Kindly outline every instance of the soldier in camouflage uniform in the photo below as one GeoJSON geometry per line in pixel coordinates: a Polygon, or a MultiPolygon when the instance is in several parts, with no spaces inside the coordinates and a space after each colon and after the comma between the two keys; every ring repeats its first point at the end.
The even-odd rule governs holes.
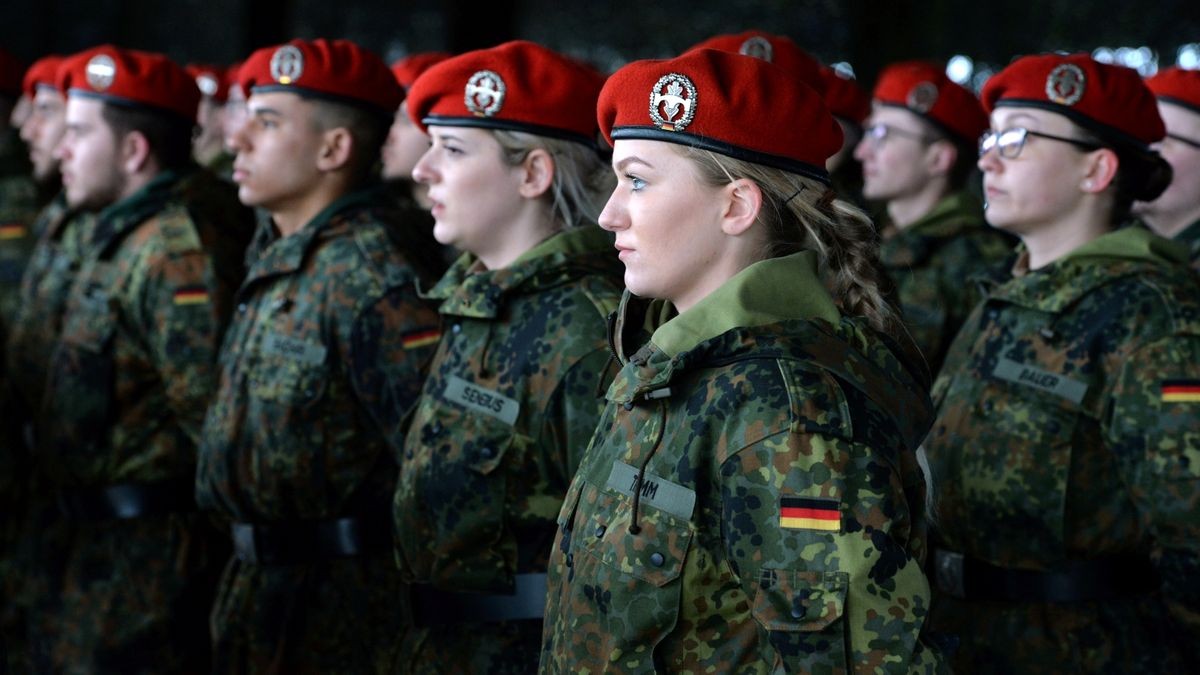
{"type": "Polygon", "coordinates": [[[872,252],[873,228],[863,212],[833,197],[824,163],[840,146],[842,133],[818,94],[772,66],[733,54],[700,50],[669,61],[635,61],[608,79],[599,102],[600,127],[613,145],[618,185],[599,221],[615,233],[628,287],[610,337],[622,367],[608,391],[605,411],[561,510],[554,544],[541,667],[544,672],[938,672],[940,656],[921,638],[931,594],[923,573],[925,485],[915,452],[930,420],[929,396],[881,335],[899,325],[877,286],[881,273],[872,252]],[[824,265],[837,290],[828,294],[817,268],[824,265]]]}
{"type": "Polygon", "coordinates": [[[962,673],[1197,673],[1200,636],[1200,290],[1181,249],[1141,228],[1112,229],[1126,219],[1132,199],[1153,200],[1170,181],[1168,164],[1147,146],[1163,139],[1164,128],[1151,95],[1135,72],[1078,55],[1022,57],[988,82],[983,94],[995,131],[981,139],[980,158],[992,225],[1020,234],[1023,244],[1012,278],[995,284],[956,338],[933,391],[938,417],[925,445],[937,495],[939,545],[934,556],[938,591],[933,626],[960,639],[953,665],[962,673]]]}
{"type": "MultiPolygon", "coordinates": [[[[49,598],[48,577],[39,561],[49,560],[50,534],[62,530],[51,526],[59,512],[53,496],[37,486],[37,478],[30,475],[30,458],[24,442],[40,435],[34,423],[61,328],[61,320],[67,293],[84,256],[94,220],[92,213],[67,207],[65,194],[61,190],[39,215],[32,229],[40,235],[23,277],[16,314],[6,344],[6,362],[11,399],[5,418],[12,428],[6,461],[11,462],[14,489],[12,506],[2,509],[12,538],[13,566],[0,574],[15,592],[11,609],[24,608],[30,601],[49,598]]],[[[65,99],[54,81],[63,58],[51,55],[34,63],[26,73],[23,90],[31,102],[31,111],[20,131],[28,145],[34,178],[44,190],[60,186],[58,158],[54,154],[65,129],[65,99]]],[[[22,646],[20,655],[11,649],[10,656],[24,659],[26,650],[22,646]]],[[[32,669],[26,662],[12,670],[22,672],[32,669]]]]}
{"type": "Polygon", "coordinates": [[[1146,82],[1158,99],[1158,108],[1168,133],[1157,149],[1173,168],[1172,184],[1155,201],[1135,204],[1135,210],[1152,230],[1161,236],[1173,239],[1189,247],[1191,266],[1200,271],[1200,71],[1172,67],[1163,70],[1146,82]]]}
{"type": "Polygon", "coordinates": [[[227,520],[235,547],[212,611],[215,673],[388,673],[402,614],[395,608],[402,591],[392,555],[389,507],[402,439],[402,422],[419,392],[422,370],[438,338],[437,314],[417,297],[416,282],[437,278],[440,257],[427,232],[402,219],[372,176],[379,150],[402,93],[381,59],[348,41],[296,41],[256,52],[240,70],[240,84],[250,93],[247,122],[232,138],[237,155],[234,176],[242,202],[270,212],[251,247],[248,277],[236,297],[237,308],[221,353],[221,382],[204,427],[196,485],[199,504],[227,520]]]}
{"type": "Polygon", "coordinates": [[[38,426],[37,468],[65,515],[65,558],[35,563],[62,574],[52,582],[57,597],[39,608],[33,634],[36,652],[51,655],[37,670],[74,673],[201,672],[209,668],[205,621],[216,573],[215,540],[196,509],[190,490],[195,474],[195,448],[206,403],[215,383],[215,356],[233,292],[242,275],[241,261],[252,220],[225,185],[190,162],[190,140],[198,95],[191,77],[164,56],[103,46],[72,57],[59,68],[58,87],[68,93],[65,134],[59,152],[68,207],[99,210],[83,262],[66,296],[59,341],[51,361],[38,419],[54,422],[38,426]]]}
{"type": "Polygon", "coordinates": [[[26,148],[18,135],[18,130],[8,123],[15,105],[22,92],[23,69],[11,54],[0,48],[0,334],[12,323],[16,310],[22,273],[37,239],[33,226],[39,210],[54,190],[40,191],[32,175],[26,148]]]}
{"type": "Polygon", "coordinates": [[[595,101],[603,79],[565,57],[529,42],[515,42],[445,60],[418,78],[409,97],[409,115],[433,140],[412,174],[430,189],[437,240],[467,251],[427,296],[437,301],[445,330],[408,433],[394,505],[398,563],[411,587],[411,625],[404,638],[396,671],[423,673],[532,673],[537,666],[546,593],[546,571],[558,508],[600,415],[609,355],[605,339],[605,318],[620,302],[620,268],[609,236],[594,224],[608,174],[595,149],[595,101]]]}
{"type": "Polygon", "coordinates": [[[1010,256],[1013,243],[1009,236],[986,226],[979,201],[965,189],[974,164],[976,139],[987,127],[987,118],[974,94],[949,80],[939,65],[922,62],[905,62],[885,68],[874,90],[872,111],[854,156],[862,162],[864,198],[886,202],[880,257],[895,286],[907,329],[922,352],[932,373],[936,373],[959,326],[980,298],[973,276],[1003,264],[1010,256]]]}

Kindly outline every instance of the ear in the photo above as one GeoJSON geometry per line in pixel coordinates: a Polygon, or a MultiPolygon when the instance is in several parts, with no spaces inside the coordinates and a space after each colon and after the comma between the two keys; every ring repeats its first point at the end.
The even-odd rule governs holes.
{"type": "Polygon", "coordinates": [[[123,171],[128,175],[136,174],[145,171],[152,157],[148,139],[142,132],[134,130],[127,133],[118,141],[118,150],[123,171]]]}
{"type": "Polygon", "coordinates": [[[953,143],[947,140],[938,140],[929,144],[927,151],[927,159],[929,171],[932,175],[941,176],[948,175],[957,160],[958,150],[953,143]]]}
{"type": "Polygon", "coordinates": [[[731,236],[740,236],[749,230],[757,220],[758,215],[762,206],[762,194],[761,189],[757,183],[750,179],[742,178],[734,181],[726,186],[723,191],[727,199],[723,216],[721,222],[721,228],[724,233],[731,236]]]}
{"type": "Polygon", "coordinates": [[[1108,148],[1101,148],[1088,154],[1083,174],[1080,180],[1080,188],[1082,192],[1094,194],[1105,191],[1114,181],[1119,167],[1119,160],[1115,152],[1108,148]]]}
{"type": "Polygon", "coordinates": [[[555,168],[555,162],[553,156],[543,148],[535,148],[528,153],[518,169],[521,173],[518,191],[523,198],[535,199],[546,193],[552,187],[555,168]]]}
{"type": "Polygon", "coordinates": [[[347,165],[354,149],[354,137],[346,127],[335,127],[324,132],[317,159],[317,169],[324,172],[330,172],[338,170],[347,165]]]}

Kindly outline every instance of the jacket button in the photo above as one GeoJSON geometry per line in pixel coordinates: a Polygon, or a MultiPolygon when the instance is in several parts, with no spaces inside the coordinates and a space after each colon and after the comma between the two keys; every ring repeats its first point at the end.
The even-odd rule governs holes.
{"type": "Polygon", "coordinates": [[[405,457],[410,460],[413,459],[414,453],[412,449],[407,449],[405,453],[405,457]]]}
{"type": "Polygon", "coordinates": [[[496,452],[494,448],[490,446],[486,446],[480,449],[480,455],[485,459],[491,459],[496,456],[496,452]]]}
{"type": "Polygon", "coordinates": [[[573,567],[573,553],[568,553],[567,557],[566,558],[566,566],[569,568],[573,567]]]}
{"type": "Polygon", "coordinates": [[[595,529],[595,537],[599,538],[603,536],[606,530],[606,526],[603,524],[599,524],[595,529]]]}
{"type": "Polygon", "coordinates": [[[792,618],[796,619],[800,619],[804,617],[804,612],[802,607],[794,603],[791,609],[791,614],[792,618]]]}
{"type": "Polygon", "coordinates": [[[442,432],[443,428],[440,422],[435,422],[430,428],[431,432],[436,435],[442,432]]]}
{"type": "Polygon", "coordinates": [[[654,552],[650,557],[650,561],[653,566],[658,567],[662,567],[665,562],[664,556],[658,552],[654,552]]]}
{"type": "Polygon", "coordinates": [[[461,324],[457,323],[452,325],[451,329],[454,334],[456,334],[460,333],[462,329],[461,324]]]}
{"type": "Polygon", "coordinates": [[[239,313],[245,313],[247,310],[247,305],[244,303],[240,303],[237,308],[239,313]]]}
{"type": "Polygon", "coordinates": [[[626,402],[623,406],[626,411],[631,411],[634,407],[634,405],[632,401],[628,402],[626,402]]]}

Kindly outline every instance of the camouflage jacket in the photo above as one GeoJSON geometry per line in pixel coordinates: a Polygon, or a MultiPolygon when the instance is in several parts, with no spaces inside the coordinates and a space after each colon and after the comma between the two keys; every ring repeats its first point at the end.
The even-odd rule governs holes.
{"type": "Polygon", "coordinates": [[[1200,271],[1200,221],[1193,223],[1176,235],[1173,239],[1188,246],[1190,250],[1190,263],[1193,269],[1200,271]]]}
{"type": "Polygon", "coordinates": [[[985,224],[979,202],[966,191],[945,196],[925,217],[884,239],[880,246],[880,259],[895,285],[906,326],[927,361],[930,373],[937,373],[949,345],[962,322],[981,298],[973,276],[1000,266],[1010,258],[1014,241],[1007,235],[985,224]]]}
{"type": "MultiPolygon", "coordinates": [[[[603,409],[602,383],[609,356],[605,335],[605,318],[619,303],[621,267],[608,235],[595,225],[551,236],[505,269],[486,270],[470,255],[463,255],[427,296],[440,301],[444,332],[409,431],[394,506],[398,545],[397,559],[407,581],[453,592],[513,593],[516,575],[545,572],[560,502],[603,409]]],[[[415,672],[453,669],[452,662],[474,672],[532,672],[536,666],[541,625],[523,626],[524,638],[513,638],[511,625],[473,624],[434,634],[417,631],[405,646],[404,667],[415,672]]]]}
{"type": "MultiPolygon", "coordinates": [[[[98,213],[89,247],[67,296],[59,342],[51,362],[40,419],[37,454],[38,474],[52,489],[70,492],[125,483],[191,483],[195,473],[195,449],[203,414],[214,387],[217,349],[233,292],[242,276],[241,255],[251,231],[251,214],[238,204],[231,188],[200,168],[164,172],[137,192],[98,213]]],[[[91,522],[63,521],[65,547],[44,552],[61,558],[34,561],[40,574],[58,574],[46,581],[54,596],[36,606],[32,639],[38,655],[48,654],[45,668],[58,672],[192,672],[206,667],[209,646],[205,628],[215,570],[210,534],[195,511],[91,522]]]]}
{"type": "Polygon", "coordinates": [[[1200,398],[1200,289],[1181,249],[1141,228],[1126,228],[1096,239],[1046,267],[1019,275],[991,290],[957,337],[933,391],[938,416],[925,445],[937,492],[940,546],[1000,567],[1042,571],[1085,559],[1137,554],[1154,562],[1162,579],[1162,591],[1072,604],[941,601],[936,627],[963,639],[954,664],[965,672],[1186,672],[1182,659],[1200,640],[1200,398]]]}
{"type": "MultiPolygon", "coordinates": [[[[417,296],[416,283],[438,254],[411,224],[398,219],[379,190],[369,189],[342,196],[290,237],[279,237],[270,221],[260,228],[249,258],[254,261],[236,298],[236,311],[222,350],[220,384],[204,425],[196,483],[199,504],[227,519],[263,526],[351,517],[374,519],[386,530],[402,437],[401,423],[420,391],[422,367],[433,351],[438,329],[437,314],[417,296]]],[[[384,672],[389,664],[388,652],[400,629],[395,608],[400,581],[389,551],[378,555],[299,564],[255,565],[234,558],[225,574],[213,615],[215,672],[384,672]]]]}
{"type": "Polygon", "coordinates": [[[817,278],[815,256],[807,252],[754,264],[684,313],[670,319],[669,305],[624,298],[612,339],[623,366],[607,393],[608,405],[563,505],[553,552],[541,667],[544,672],[938,672],[941,657],[921,639],[931,593],[923,572],[925,484],[915,453],[931,418],[928,395],[884,342],[856,319],[842,317],[817,278]],[[647,343],[638,328],[654,330],[647,343]]]}
{"type": "Polygon", "coordinates": [[[31,176],[31,170],[25,152],[25,148],[18,138],[15,130],[7,129],[0,132],[0,335],[5,326],[11,326],[16,314],[22,273],[35,244],[38,235],[33,226],[42,205],[38,189],[31,176]]]}

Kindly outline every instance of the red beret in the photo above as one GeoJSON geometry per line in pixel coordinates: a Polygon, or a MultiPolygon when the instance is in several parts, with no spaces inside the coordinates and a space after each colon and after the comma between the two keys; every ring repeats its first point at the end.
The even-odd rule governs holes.
{"type": "Polygon", "coordinates": [[[117,48],[111,45],[102,45],[68,57],[57,70],[57,88],[68,95],[100,98],[113,104],[149,108],[174,114],[194,121],[201,95],[192,77],[181,67],[162,54],[117,48]]]}
{"type": "Polygon", "coordinates": [[[410,88],[408,103],[408,115],[423,131],[429,125],[468,126],[521,131],[595,145],[595,104],[604,79],[597,72],[547,48],[527,41],[513,41],[491,48],[464,53],[436,64],[424,72],[410,88]]]}
{"type": "Polygon", "coordinates": [[[844,77],[831,68],[822,66],[820,73],[825,83],[823,94],[824,101],[834,115],[861,126],[870,113],[871,105],[871,99],[863,89],[852,78],[844,77]]]}
{"type": "Polygon", "coordinates": [[[890,65],[881,73],[873,94],[875,101],[884,105],[904,108],[926,119],[948,134],[973,145],[981,134],[989,128],[988,117],[976,96],[968,90],[949,79],[941,66],[931,62],[909,61],[890,65]]]}
{"type": "Polygon", "coordinates": [[[24,76],[22,89],[28,97],[33,98],[39,87],[57,88],[56,82],[57,72],[61,64],[65,61],[65,57],[58,55],[48,55],[33,63],[26,72],[24,76]]]}
{"type": "Polygon", "coordinates": [[[762,60],[716,50],[698,50],[670,60],[644,60],[628,64],[609,77],[601,93],[597,114],[601,130],[610,143],[620,139],[644,139],[670,142],[705,149],[750,162],[766,165],[828,182],[825,161],[842,147],[843,133],[817,92],[797,80],[792,74],[762,60]]]}
{"type": "Polygon", "coordinates": [[[195,80],[197,86],[203,95],[222,103],[227,100],[229,84],[226,73],[226,69],[218,66],[203,64],[189,64],[184,68],[195,80]]]}
{"type": "Polygon", "coordinates": [[[282,91],[369,107],[392,116],[404,98],[404,93],[385,63],[378,56],[350,41],[321,39],[306,41],[297,39],[286,44],[258,50],[249,57],[238,71],[238,81],[246,93],[282,91]]]}
{"type": "Polygon", "coordinates": [[[410,55],[393,63],[391,69],[398,83],[407,91],[421,74],[430,67],[451,57],[451,53],[443,52],[427,52],[410,55]]]}
{"type": "Polygon", "coordinates": [[[0,94],[9,95],[16,97],[22,93],[22,81],[24,69],[20,61],[6,50],[0,48],[0,94]]]}
{"type": "Polygon", "coordinates": [[[1165,129],[1152,94],[1136,71],[1125,67],[1100,63],[1087,54],[1046,54],[1019,58],[988,81],[982,93],[983,102],[989,112],[999,106],[1016,106],[1040,108],[1061,114],[1110,142],[1130,144],[1139,149],[1164,137],[1165,129]]]}
{"type": "Polygon", "coordinates": [[[824,90],[825,83],[820,74],[820,63],[789,38],[756,30],[751,30],[736,34],[719,35],[701,42],[686,50],[712,49],[755,57],[776,65],[819,92],[824,90]]]}
{"type": "Polygon", "coordinates": [[[1157,98],[1163,101],[1187,107],[1196,113],[1200,113],[1200,70],[1187,70],[1177,67],[1170,67],[1160,71],[1145,82],[1157,98]]]}

